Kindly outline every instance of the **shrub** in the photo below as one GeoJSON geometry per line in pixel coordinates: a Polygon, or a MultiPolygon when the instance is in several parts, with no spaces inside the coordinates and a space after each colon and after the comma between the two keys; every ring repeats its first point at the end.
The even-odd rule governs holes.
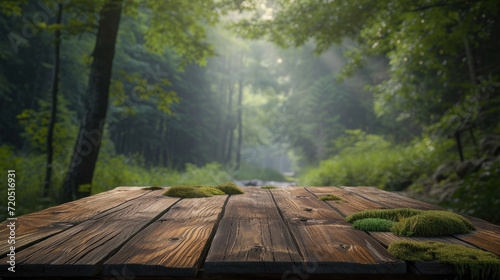
{"type": "Polygon", "coordinates": [[[394,222],[386,219],[374,218],[368,218],[364,219],[356,220],[353,224],[353,228],[356,229],[366,231],[389,232],[392,226],[393,226],[394,222]]]}
{"type": "Polygon", "coordinates": [[[390,244],[388,251],[396,258],[406,261],[437,261],[453,265],[458,274],[462,276],[469,272],[472,278],[487,279],[491,276],[494,279],[499,276],[500,266],[500,259],[492,253],[455,244],[447,244],[439,242],[429,241],[424,242],[406,241],[398,241],[390,244]]]}

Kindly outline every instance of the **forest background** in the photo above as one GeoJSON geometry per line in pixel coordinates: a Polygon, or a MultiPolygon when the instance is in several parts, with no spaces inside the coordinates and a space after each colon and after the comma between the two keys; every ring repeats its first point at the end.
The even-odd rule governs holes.
{"type": "MultiPolygon", "coordinates": [[[[123,186],[213,185],[235,180],[255,179],[281,181],[296,181],[303,186],[374,186],[408,195],[500,224],[500,126],[499,65],[500,34],[498,1],[366,1],[218,0],[196,1],[170,0],[110,0],[32,1],[14,0],[0,3],[0,152],[2,173],[16,169],[18,214],[31,213],[59,203],[78,144],[84,137],[81,127],[94,101],[89,93],[92,66],[102,47],[97,44],[104,16],[111,4],[120,5],[111,77],[97,160],[85,192],[92,194],[123,186]]],[[[2,188],[0,216],[5,219],[7,188],[2,188]]]]}

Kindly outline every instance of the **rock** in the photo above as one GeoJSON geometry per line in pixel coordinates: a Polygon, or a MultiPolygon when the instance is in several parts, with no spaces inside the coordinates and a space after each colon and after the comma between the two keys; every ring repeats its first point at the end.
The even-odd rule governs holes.
{"type": "Polygon", "coordinates": [[[433,179],[434,180],[438,182],[443,180],[447,178],[455,172],[455,165],[457,165],[453,162],[446,162],[448,163],[441,164],[436,170],[432,177],[433,179]]]}
{"type": "Polygon", "coordinates": [[[456,166],[455,171],[460,178],[462,178],[469,174],[477,171],[480,169],[481,165],[484,161],[483,159],[478,159],[480,160],[466,160],[462,162],[461,162],[456,166]]]}
{"type": "Polygon", "coordinates": [[[500,136],[498,135],[489,135],[480,140],[479,145],[480,149],[482,153],[491,156],[496,156],[500,155],[500,136]]]}

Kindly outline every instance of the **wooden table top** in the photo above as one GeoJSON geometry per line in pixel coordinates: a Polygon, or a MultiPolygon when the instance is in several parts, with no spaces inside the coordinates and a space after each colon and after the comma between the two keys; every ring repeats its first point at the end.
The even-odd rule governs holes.
{"type": "MultiPolygon", "coordinates": [[[[394,236],[391,232],[366,232],[353,229],[344,219],[348,215],[363,210],[407,207],[428,210],[443,210],[436,206],[371,187],[279,187],[275,189],[262,189],[258,187],[244,187],[245,194],[183,199],[163,196],[164,190],[149,190],[142,187],[120,187],[109,191],[19,217],[16,222],[15,273],[7,271],[10,246],[7,242],[0,243],[0,277],[70,277],[74,276],[116,279],[139,279],[143,277],[176,277],[218,279],[284,279],[358,279],[362,273],[362,279],[442,279],[443,275],[454,274],[450,266],[437,263],[406,263],[393,257],[386,249],[391,242],[399,240],[433,240],[479,248],[500,255],[500,227],[477,218],[467,216],[477,229],[473,233],[433,238],[410,238],[394,236]],[[347,202],[321,201],[317,198],[327,194],[337,195],[347,202]]],[[[10,232],[6,221],[0,229],[0,240],[7,240],[10,232]]]]}

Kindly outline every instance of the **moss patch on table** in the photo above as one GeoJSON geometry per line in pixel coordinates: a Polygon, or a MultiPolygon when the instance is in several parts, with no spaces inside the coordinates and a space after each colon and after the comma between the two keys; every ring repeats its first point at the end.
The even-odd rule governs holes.
{"type": "Polygon", "coordinates": [[[243,194],[244,192],[238,187],[232,183],[228,183],[220,185],[214,187],[206,186],[175,186],[168,189],[164,194],[164,195],[172,197],[193,198],[207,197],[211,197],[215,195],[234,194],[243,194]]]}
{"type": "Polygon", "coordinates": [[[468,233],[475,228],[469,220],[455,213],[448,211],[444,211],[432,210],[426,211],[408,208],[400,208],[398,209],[384,209],[368,210],[352,214],[346,218],[346,222],[356,223],[357,228],[362,230],[371,231],[370,228],[383,229],[383,225],[379,227],[374,224],[383,222],[379,220],[376,222],[375,220],[360,222],[356,222],[368,219],[384,219],[394,222],[390,228],[385,227],[387,232],[389,230],[394,234],[400,236],[418,236],[425,237],[458,234],[468,233]]]}
{"type": "Polygon", "coordinates": [[[437,261],[453,265],[457,273],[461,276],[470,273],[471,278],[476,279],[486,279],[491,276],[494,279],[500,276],[500,259],[494,254],[480,250],[471,248],[465,246],[431,241],[420,242],[412,241],[400,241],[391,243],[387,250],[396,258],[406,261],[437,261]]]}
{"type": "Polygon", "coordinates": [[[318,200],[325,201],[334,201],[341,202],[345,202],[347,201],[343,200],[339,197],[332,194],[327,194],[329,195],[322,196],[318,198],[318,200]]]}
{"type": "Polygon", "coordinates": [[[272,186],[261,186],[261,189],[275,189],[278,187],[272,186]]]}
{"type": "Polygon", "coordinates": [[[390,220],[378,218],[367,218],[363,219],[357,220],[353,223],[353,228],[360,230],[367,231],[372,231],[383,232],[390,231],[391,227],[393,226],[394,222],[390,220]]]}

